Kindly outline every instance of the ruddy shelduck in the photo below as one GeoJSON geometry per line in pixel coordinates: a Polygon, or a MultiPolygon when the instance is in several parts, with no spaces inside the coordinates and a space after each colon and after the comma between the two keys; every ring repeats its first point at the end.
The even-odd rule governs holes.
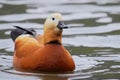
{"type": "Polygon", "coordinates": [[[53,13],[47,18],[44,24],[44,31],[43,35],[36,35],[36,32],[32,29],[27,29],[16,26],[15,26],[17,29],[11,31],[11,36],[13,40],[15,43],[15,47],[13,61],[14,68],[17,70],[26,71],[31,71],[48,72],[58,72],[73,71],[75,69],[75,65],[73,60],[70,54],[65,48],[62,44],[62,35],[63,29],[66,29],[67,27],[63,22],[63,20],[61,14],[57,13],[53,13]]]}

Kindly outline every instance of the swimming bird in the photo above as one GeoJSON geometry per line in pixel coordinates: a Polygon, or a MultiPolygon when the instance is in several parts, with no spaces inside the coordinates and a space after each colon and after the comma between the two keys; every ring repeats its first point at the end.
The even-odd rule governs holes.
{"type": "Polygon", "coordinates": [[[26,29],[21,27],[15,26],[17,29],[11,31],[11,37],[15,43],[15,46],[13,60],[13,65],[16,70],[25,71],[29,71],[46,72],[58,72],[73,71],[75,68],[75,64],[70,54],[66,48],[62,45],[62,35],[63,29],[65,29],[68,27],[64,24],[62,16],[60,13],[53,13],[47,18],[44,24],[44,30],[43,35],[37,35],[35,31],[30,29],[26,29]]]}

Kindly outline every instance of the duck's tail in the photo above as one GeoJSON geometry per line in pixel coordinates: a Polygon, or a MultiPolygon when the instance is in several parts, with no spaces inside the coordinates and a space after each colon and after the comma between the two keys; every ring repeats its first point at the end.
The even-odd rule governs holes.
{"type": "Polygon", "coordinates": [[[13,26],[17,29],[12,30],[10,34],[11,37],[14,42],[15,40],[18,36],[19,36],[23,34],[28,34],[34,36],[36,36],[36,31],[33,29],[32,28],[28,29],[17,26],[13,26]]]}

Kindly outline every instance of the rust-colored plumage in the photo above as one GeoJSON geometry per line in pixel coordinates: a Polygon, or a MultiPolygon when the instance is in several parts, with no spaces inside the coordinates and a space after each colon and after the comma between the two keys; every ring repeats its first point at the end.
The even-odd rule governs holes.
{"type": "Polygon", "coordinates": [[[73,60],[70,54],[65,48],[66,47],[62,46],[62,34],[63,28],[66,28],[66,26],[62,23],[59,22],[62,21],[62,17],[61,14],[57,13],[53,13],[55,14],[50,15],[47,19],[44,24],[44,31],[43,35],[38,35],[35,37],[31,36],[27,34],[21,35],[16,38],[15,43],[14,59],[13,64],[16,70],[31,71],[37,71],[54,72],[58,72],[73,71],[75,69],[75,65],[73,60]]]}

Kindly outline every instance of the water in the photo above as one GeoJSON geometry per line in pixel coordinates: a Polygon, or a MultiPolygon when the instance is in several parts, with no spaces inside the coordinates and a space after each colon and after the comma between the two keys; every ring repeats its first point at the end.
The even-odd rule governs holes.
{"type": "Polygon", "coordinates": [[[120,0],[59,0],[61,1],[53,0],[42,0],[44,1],[38,0],[0,0],[0,80],[17,80],[15,79],[24,80],[28,79],[33,80],[119,80],[120,78],[120,0]],[[14,70],[12,63],[13,59],[14,44],[10,38],[9,34],[12,29],[14,29],[12,25],[16,25],[27,28],[33,28],[38,32],[36,33],[42,34],[43,30],[43,24],[47,16],[54,12],[58,12],[62,13],[66,24],[70,26],[70,28],[63,31],[63,44],[70,52],[75,62],[76,68],[73,72],[57,73],[35,73],[21,72],[14,70]]]}

